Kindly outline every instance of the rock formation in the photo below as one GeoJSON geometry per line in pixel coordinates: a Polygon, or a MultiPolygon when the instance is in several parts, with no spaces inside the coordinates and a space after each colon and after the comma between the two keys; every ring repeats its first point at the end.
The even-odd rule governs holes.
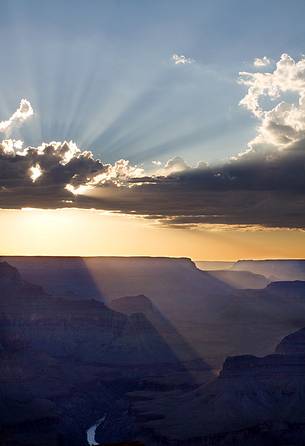
{"type": "Polygon", "coordinates": [[[14,444],[36,446],[84,445],[86,428],[105,411],[114,410],[118,393],[118,385],[121,389],[118,394],[124,394],[130,387],[129,381],[135,381],[144,376],[146,368],[150,373],[155,368],[162,367],[166,364],[170,367],[179,368],[179,362],[177,358],[143,314],[139,313],[128,316],[112,310],[102,303],[94,300],[69,300],[48,295],[41,287],[26,282],[15,268],[3,261],[0,265],[0,407],[0,436],[3,446],[14,444]]]}
{"type": "Polygon", "coordinates": [[[174,395],[164,395],[163,399],[146,401],[137,395],[137,400],[134,404],[134,410],[138,417],[140,428],[147,438],[162,439],[172,444],[229,445],[240,445],[247,444],[258,446],[271,444],[282,445],[304,445],[305,425],[305,329],[301,329],[283,339],[277,347],[275,353],[261,358],[249,355],[227,358],[219,375],[214,381],[193,391],[174,395]]]}

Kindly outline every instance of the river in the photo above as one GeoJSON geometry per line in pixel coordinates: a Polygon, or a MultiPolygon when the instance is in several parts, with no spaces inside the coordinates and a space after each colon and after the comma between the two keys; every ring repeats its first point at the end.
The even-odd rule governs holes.
{"type": "Polygon", "coordinates": [[[96,442],[95,438],[96,430],[101,424],[105,422],[107,414],[106,416],[106,414],[101,418],[93,425],[86,431],[87,435],[87,442],[89,446],[95,446],[100,444],[96,442]]]}

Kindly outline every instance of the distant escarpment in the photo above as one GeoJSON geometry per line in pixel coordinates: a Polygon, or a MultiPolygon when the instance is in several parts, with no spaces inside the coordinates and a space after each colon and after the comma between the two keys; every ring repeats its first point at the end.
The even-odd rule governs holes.
{"type": "Polygon", "coordinates": [[[213,277],[235,288],[240,289],[261,289],[266,287],[270,282],[265,276],[248,271],[242,271],[220,270],[213,270],[208,273],[213,277]]]}
{"type": "Polygon", "coordinates": [[[194,297],[209,292],[217,293],[228,290],[229,286],[214,279],[204,272],[197,269],[194,263],[190,259],[184,258],[149,257],[20,257],[5,257],[1,258],[17,268],[25,279],[33,283],[43,286],[46,291],[58,297],[67,297],[73,299],[83,299],[94,298],[107,301],[124,296],[133,296],[143,294],[155,301],[164,301],[168,304],[173,298],[179,301],[181,297],[187,295],[194,299],[194,297]]]}
{"type": "Polygon", "coordinates": [[[233,264],[230,269],[234,271],[249,271],[254,273],[263,275],[269,279],[273,281],[279,280],[282,281],[305,280],[305,259],[288,259],[286,260],[280,259],[278,260],[240,260],[233,264]]]}
{"type": "MultiPolygon", "coordinates": [[[[186,258],[118,257],[10,257],[9,261],[20,270],[24,280],[40,285],[54,299],[62,298],[66,302],[79,302],[88,300],[93,312],[97,301],[106,305],[128,316],[132,313],[143,313],[155,330],[182,361],[200,358],[214,367],[219,368],[227,356],[244,354],[265,355],[271,353],[278,342],[287,334],[305,325],[305,292],[294,283],[282,283],[269,285],[270,278],[266,279],[257,273],[232,269],[221,272],[200,271],[191,260],[186,258]],[[128,301],[124,298],[120,301],[121,296],[131,296],[128,301]],[[146,296],[150,303],[142,297],[138,296],[146,296]]],[[[290,272],[302,267],[302,261],[285,261],[284,269],[290,272]]],[[[280,261],[269,261],[279,269],[280,261]]],[[[112,362],[111,354],[107,353],[112,362]]],[[[92,349],[88,349],[88,356],[92,349]]]]}

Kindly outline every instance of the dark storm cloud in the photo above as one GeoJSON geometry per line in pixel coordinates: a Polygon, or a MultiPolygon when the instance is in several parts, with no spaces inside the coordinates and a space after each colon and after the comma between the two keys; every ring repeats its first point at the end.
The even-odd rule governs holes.
{"type": "Polygon", "coordinates": [[[113,209],[118,207],[124,212],[134,212],[162,219],[166,222],[174,225],[211,224],[260,225],[270,227],[305,228],[305,151],[300,149],[281,152],[270,152],[263,155],[250,153],[240,158],[215,167],[204,166],[189,169],[157,179],[154,184],[144,184],[133,188],[129,191],[120,191],[112,196],[113,209]]]}
{"type": "Polygon", "coordinates": [[[36,207],[43,208],[57,208],[66,207],[93,208],[142,215],[148,218],[157,219],[174,226],[191,226],[201,224],[261,225],[267,227],[305,228],[305,143],[299,141],[297,145],[284,150],[275,149],[263,151],[253,149],[223,164],[208,166],[203,162],[195,168],[189,167],[178,158],[169,163],[155,175],[147,175],[140,169],[131,166],[125,161],[120,161],[113,165],[107,165],[93,158],[91,152],[81,152],[70,143],[66,143],[26,149],[21,153],[0,147],[0,207],[5,208],[36,207]],[[32,166],[39,166],[41,174],[35,181],[31,176],[32,166]],[[86,186],[79,194],[75,194],[80,186],[86,186]]]}
{"type": "Polygon", "coordinates": [[[62,207],[63,204],[62,200],[69,200],[72,193],[65,189],[67,184],[76,187],[87,182],[98,173],[102,173],[105,169],[105,167],[100,160],[95,160],[90,152],[80,152],[73,143],[54,143],[36,148],[30,147],[24,150],[17,150],[11,147],[11,141],[3,141],[0,145],[0,206],[3,208],[16,208],[28,206],[39,207],[62,207]],[[40,172],[40,176],[36,180],[32,178],[32,168],[37,168],[40,172]]]}

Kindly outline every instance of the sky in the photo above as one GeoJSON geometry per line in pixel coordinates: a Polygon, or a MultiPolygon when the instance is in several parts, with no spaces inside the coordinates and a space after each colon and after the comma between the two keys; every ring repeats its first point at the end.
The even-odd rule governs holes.
{"type": "Polygon", "coordinates": [[[305,37],[305,5],[304,0],[257,2],[235,0],[171,1],[126,0],[122,1],[72,1],[1,0],[0,5],[0,142],[0,245],[3,255],[153,255],[186,256],[199,260],[234,260],[240,258],[304,258],[305,242],[305,37]]]}

